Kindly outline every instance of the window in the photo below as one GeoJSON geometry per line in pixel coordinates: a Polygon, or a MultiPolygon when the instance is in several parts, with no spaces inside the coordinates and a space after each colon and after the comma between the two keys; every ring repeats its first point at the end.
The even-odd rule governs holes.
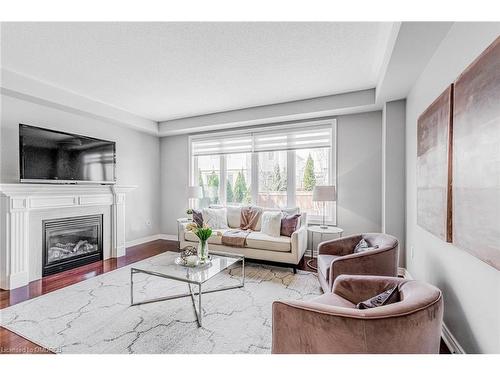
{"type": "Polygon", "coordinates": [[[258,190],[257,205],[259,206],[273,208],[285,208],[287,205],[287,151],[267,151],[258,153],[258,190]]]}
{"type": "Polygon", "coordinates": [[[202,206],[207,206],[211,204],[217,204],[221,203],[220,196],[220,158],[216,155],[203,155],[195,157],[194,161],[195,169],[194,167],[195,175],[195,184],[201,187],[201,193],[202,197],[200,199],[202,206]]]}
{"type": "MultiPolygon", "coordinates": [[[[318,148],[316,149],[300,149],[295,151],[296,193],[296,204],[302,209],[300,210],[306,212],[312,217],[322,216],[322,205],[312,201],[312,194],[315,185],[330,185],[330,148],[318,148]]],[[[326,207],[326,212],[331,212],[331,207],[326,207]]],[[[327,205],[331,204],[328,201],[327,205]]]]}
{"type": "MultiPolygon", "coordinates": [[[[315,185],[336,185],[335,156],[335,120],[328,120],[282,126],[278,125],[254,130],[224,132],[190,137],[191,161],[190,183],[202,186],[202,197],[199,203],[203,207],[213,204],[241,205],[252,204],[271,208],[300,207],[301,211],[308,213],[308,218],[314,220],[321,218],[323,207],[312,201],[312,193],[315,185]]],[[[327,220],[335,223],[335,204],[327,204],[326,209],[327,220]]]]}
{"type": "Polygon", "coordinates": [[[225,191],[226,199],[226,204],[231,205],[240,205],[251,204],[252,200],[251,173],[251,159],[252,161],[251,153],[241,153],[237,154],[229,154],[225,156],[225,165],[226,187],[225,191]]]}

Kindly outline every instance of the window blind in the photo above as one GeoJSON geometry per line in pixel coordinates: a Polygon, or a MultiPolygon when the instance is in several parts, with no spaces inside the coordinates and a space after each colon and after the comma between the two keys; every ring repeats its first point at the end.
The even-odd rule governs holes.
{"type": "Polygon", "coordinates": [[[193,156],[210,155],[216,155],[234,153],[243,153],[252,151],[252,138],[250,134],[246,135],[238,136],[224,136],[216,138],[215,137],[207,139],[199,139],[193,140],[191,144],[193,156]]]}
{"type": "Polygon", "coordinates": [[[254,144],[253,150],[256,152],[267,151],[290,150],[309,148],[323,148],[331,146],[332,127],[331,126],[314,127],[277,131],[273,132],[257,133],[254,134],[254,144]]]}
{"type": "Polygon", "coordinates": [[[191,140],[192,156],[211,155],[216,155],[236,153],[272,151],[331,147],[332,133],[332,125],[324,125],[322,126],[295,128],[281,128],[277,130],[269,130],[245,134],[212,136],[204,139],[200,138],[196,138],[191,140]]]}

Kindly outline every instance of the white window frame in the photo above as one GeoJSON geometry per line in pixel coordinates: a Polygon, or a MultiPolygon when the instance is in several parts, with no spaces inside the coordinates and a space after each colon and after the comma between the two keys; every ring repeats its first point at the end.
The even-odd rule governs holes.
{"type": "MultiPolygon", "coordinates": [[[[331,125],[330,158],[328,174],[328,184],[336,186],[338,193],[337,174],[337,122],[335,118],[330,119],[309,121],[258,127],[250,129],[241,129],[192,135],[188,136],[188,153],[189,157],[188,166],[188,182],[189,186],[197,184],[194,174],[196,167],[196,158],[192,154],[192,142],[201,139],[217,138],[233,136],[240,134],[245,134],[294,129],[326,125],[331,125]]],[[[296,159],[295,150],[287,150],[287,206],[292,207],[296,206],[296,173],[295,169],[296,159]]],[[[256,203],[259,189],[258,182],[258,151],[251,151],[251,190],[252,204],[256,203]]],[[[227,183],[226,178],[226,155],[222,154],[220,156],[219,196],[220,204],[226,205],[226,187],[227,183]]],[[[331,211],[327,213],[327,224],[336,225],[337,221],[337,212],[336,201],[331,205],[331,211]]],[[[309,215],[308,222],[312,224],[321,223],[322,218],[309,215]]]]}

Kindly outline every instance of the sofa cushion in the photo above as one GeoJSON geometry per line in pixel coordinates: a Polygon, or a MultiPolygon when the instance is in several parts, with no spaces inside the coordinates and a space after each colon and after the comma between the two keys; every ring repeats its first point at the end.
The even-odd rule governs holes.
{"type": "MultiPolygon", "coordinates": [[[[228,230],[230,229],[226,228],[224,229],[213,229],[213,232],[211,236],[208,240],[209,245],[210,244],[216,244],[221,245],[222,243],[222,236],[218,236],[216,232],[223,233],[228,230]]],[[[192,232],[190,231],[185,231],[184,236],[185,240],[188,241],[195,242],[199,242],[199,238],[192,232]]]]}
{"type": "Polygon", "coordinates": [[[273,237],[280,237],[280,233],[282,213],[278,211],[263,211],[262,217],[261,232],[273,237]]]}
{"type": "MultiPolygon", "coordinates": [[[[281,208],[267,208],[259,207],[264,211],[274,211],[274,212],[278,211],[284,213],[282,214],[291,215],[298,214],[301,210],[297,207],[279,209],[281,208]]],[[[261,231],[262,220],[262,216],[261,216],[258,221],[255,229],[257,231],[261,231]]],[[[305,217],[305,215],[303,219],[301,216],[299,223],[299,227],[302,226],[302,221],[305,217]]],[[[257,207],[259,206],[254,206],[257,207]]]]}
{"type": "Polygon", "coordinates": [[[194,209],[193,212],[193,219],[194,223],[201,227],[203,226],[203,220],[202,211],[200,210],[194,209]]]}
{"type": "Polygon", "coordinates": [[[227,225],[231,228],[240,228],[241,220],[241,207],[237,206],[227,206],[227,225]]]}
{"type": "Polygon", "coordinates": [[[327,280],[329,280],[330,269],[331,263],[334,259],[338,258],[338,256],[325,254],[319,254],[317,258],[318,270],[318,271],[322,273],[323,277],[327,280]]]}
{"type": "Polygon", "coordinates": [[[290,237],[283,236],[277,237],[273,237],[268,235],[261,232],[253,232],[248,235],[247,239],[247,243],[246,247],[272,251],[287,252],[291,251],[291,241],[290,237]]]}
{"type": "Polygon", "coordinates": [[[394,303],[400,301],[399,291],[397,286],[393,286],[395,287],[390,288],[379,294],[364,301],[359,302],[356,306],[357,309],[366,309],[378,307],[383,306],[394,303]]]}
{"type": "Polygon", "coordinates": [[[213,229],[215,228],[226,229],[228,228],[227,221],[227,212],[226,208],[203,208],[202,212],[204,223],[213,229]]]}
{"type": "Polygon", "coordinates": [[[289,215],[283,212],[283,216],[281,220],[281,226],[280,233],[281,235],[291,237],[292,233],[296,231],[299,228],[300,224],[299,220],[301,215],[299,214],[289,215]]]}
{"type": "Polygon", "coordinates": [[[353,251],[353,253],[359,253],[364,251],[373,250],[378,248],[378,245],[374,246],[370,246],[366,240],[365,239],[361,239],[357,245],[355,247],[353,251]]]}

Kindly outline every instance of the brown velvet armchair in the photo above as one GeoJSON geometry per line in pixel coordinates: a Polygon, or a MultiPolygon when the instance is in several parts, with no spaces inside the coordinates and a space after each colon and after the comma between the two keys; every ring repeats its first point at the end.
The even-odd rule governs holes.
{"type": "Polygon", "coordinates": [[[273,306],[272,337],[272,353],[352,353],[356,354],[383,353],[405,353],[438,354],[439,350],[443,311],[442,291],[431,285],[423,282],[390,277],[341,275],[335,281],[332,293],[328,293],[309,301],[274,301],[273,306]],[[356,309],[354,305],[397,285],[401,301],[387,305],[364,310],[356,309]]]}
{"type": "Polygon", "coordinates": [[[365,233],[323,242],[318,245],[318,255],[317,259],[318,267],[318,277],[323,291],[326,293],[331,292],[334,281],[340,274],[361,275],[397,276],[398,266],[398,242],[396,238],[390,235],[379,233],[365,233]],[[373,247],[378,246],[378,248],[371,250],[366,250],[359,253],[353,253],[356,245],[361,239],[365,239],[369,246],[373,247]]]}

